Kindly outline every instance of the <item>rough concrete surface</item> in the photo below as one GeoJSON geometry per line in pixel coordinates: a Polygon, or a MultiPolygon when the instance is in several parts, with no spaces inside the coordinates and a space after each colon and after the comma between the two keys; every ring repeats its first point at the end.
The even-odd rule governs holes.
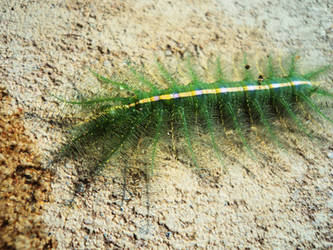
{"type": "MultiPolygon", "coordinates": [[[[145,184],[140,178],[132,180],[121,209],[119,205],[122,199],[121,178],[109,171],[89,185],[80,185],[76,166],[79,162],[69,161],[59,162],[50,167],[48,163],[55,157],[54,153],[64,141],[65,125],[57,121],[57,117],[66,116],[66,109],[51,94],[59,96],[73,96],[79,91],[96,91],[89,68],[102,73],[113,74],[129,60],[148,69],[157,57],[169,65],[175,65],[189,52],[195,62],[204,70],[207,66],[208,59],[219,55],[224,62],[232,62],[234,54],[246,52],[253,55],[272,52],[286,54],[295,51],[299,52],[303,65],[314,65],[333,64],[333,2],[329,0],[289,1],[285,0],[217,1],[192,0],[172,1],[100,1],[16,1],[2,1],[0,3],[0,59],[1,85],[5,87],[17,106],[25,112],[24,125],[35,138],[44,168],[56,169],[52,189],[53,202],[48,204],[41,217],[47,227],[46,232],[57,239],[59,249],[160,248],[184,249],[205,248],[249,248],[275,249],[298,248],[333,248],[332,223],[333,195],[332,184],[333,164],[332,125],[325,122],[313,122],[310,126],[317,135],[311,139],[294,129],[281,129],[278,133],[285,145],[284,149],[276,148],[273,143],[263,137],[260,127],[249,133],[249,140],[253,148],[261,153],[254,162],[232,139],[233,131],[220,145],[226,156],[225,162],[229,171],[224,174],[219,169],[204,134],[197,139],[196,149],[207,173],[202,177],[197,175],[186,158],[186,154],[175,157],[164,150],[158,151],[158,167],[151,184],[149,223],[147,231],[145,184]]],[[[331,72],[324,83],[327,88],[333,88],[331,72]]]]}

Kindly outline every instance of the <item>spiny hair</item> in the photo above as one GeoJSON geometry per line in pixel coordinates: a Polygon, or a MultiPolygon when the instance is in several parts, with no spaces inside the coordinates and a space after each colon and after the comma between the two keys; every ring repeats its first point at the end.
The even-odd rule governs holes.
{"type": "MultiPolygon", "coordinates": [[[[258,70],[254,73],[254,66],[249,63],[245,55],[241,73],[243,80],[235,81],[228,80],[221,69],[220,60],[216,60],[216,80],[210,83],[201,80],[189,59],[187,63],[190,81],[187,85],[182,84],[161,62],[157,62],[157,68],[163,81],[170,85],[165,89],[161,89],[160,84],[152,81],[131,66],[130,69],[136,78],[148,91],[137,89],[127,82],[105,77],[93,71],[91,72],[102,84],[109,85],[118,90],[107,95],[72,100],[58,99],[68,104],[81,107],[88,110],[91,114],[74,127],[67,143],[60,151],[58,158],[83,156],[88,164],[90,176],[98,175],[107,166],[111,159],[119,158],[128,163],[132,150],[139,144],[150,148],[150,162],[146,167],[144,171],[148,179],[153,175],[158,144],[167,131],[171,131],[173,139],[183,135],[190,156],[195,167],[199,168],[196,155],[193,150],[193,143],[192,126],[201,126],[209,135],[211,145],[219,161],[224,165],[224,161],[216,139],[217,127],[225,126],[234,129],[244,147],[251,157],[255,156],[246,138],[246,126],[259,122],[272,140],[280,147],[282,146],[271,121],[272,117],[287,117],[304,133],[311,136],[300,116],[298,106],[304,105],[323,118],[333,123],[332,118],[324,114],[311,98],[314,94],[333,99],[333,94],[327,90],[319,86],[315,80],[331,67],[325,66],[306,73],[300,73],[296,66],[298,57],[294,54],[284,60],[286,66],[282,67],[280,60],[274,61],[270,55],[263,70],[258,70]]],[[[127,163],[125,173],[131,166],[127,163]]]]}

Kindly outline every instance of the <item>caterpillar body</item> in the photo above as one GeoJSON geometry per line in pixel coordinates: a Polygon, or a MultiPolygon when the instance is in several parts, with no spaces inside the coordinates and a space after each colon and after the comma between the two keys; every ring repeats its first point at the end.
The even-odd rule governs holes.
{"type": "Polygon", "coordinates": [[[209,134],[211,146],[220,162],[224,165],[223,156],[220,151],[216,136],[217,127],[227,126],[235,130],[236,134],[251,156],[254,156],[246,138],[245,128],[248,124],[260,123],[270,137],[280,146],[279,139],[270,122],[271,117],[287,117],[303,132],[311,136],[299,115],[299,105],[304,110],[311,110],[323,118],[333,123],[333,119],[320,110],[311,97],[316,94],[332,99],[333,94],[321,87],[314,80],[330,68],[327,66],[301,75],[296,66],[297,56],[292,55],[289,60],[288,69],[279,68],[276,63],[269,56],[265,69],[255,76],[246,60],[244,64],[243,79],[239,81],[230,81],[224,78],[219,61],[217,61],[216,80],[210,84],[201,80],[189,62],[189,69],[191,81],[188,85],[182,85],[173,74],[168,72],[163,64],[157,62],[158,69],[163,80],[170,86],[166,89],[161,89],[154,83],[135,70],[131,69],[138,80],[150,90],[148,91],[139,90],[126,83],[107,78],[93,72],[99,81],[112,86],[128,96],[124,97],[117,95],[88,98],[77,100],[60,100],[69,104],[86,108],[93,114],[75,126],[70,141],[62,150],[61,155],[85,155],[89,162],[92,175],[99,174],[117,154],[127,163],[131,153],[131,148],[135,148],[139,144],[150,147],[150,162],[146,168],[145,174],[149,177],[153,174],[158,143],[165,135],[164,131],[170,131],[172,139],[183,135],[190,156],[194,166],[199,167],[197,163],[197,157],[193,149],[192,134],[192,124],[200,126],[209,134]]]}

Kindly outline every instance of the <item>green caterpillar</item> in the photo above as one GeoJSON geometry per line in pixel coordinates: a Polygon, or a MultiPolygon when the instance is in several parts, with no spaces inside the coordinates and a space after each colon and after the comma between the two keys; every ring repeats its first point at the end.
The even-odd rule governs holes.
{"type": "Polygon", "coordinates": [[[172,74],[168,72],[163,64],[157,62],[157,67],[164,82],[170,86],[166,89],[159,89],[158,84],[151,81],[132,68],[135,77],[150,90],[146,91],[134,88],[129,84],[104,77],[94,72],[93,73],[101,83],[110,85],[119,90],[116,95],[91,98],[70,101],[57,98],[71,105],[76,105],[86,109],[93,114],[75,126],[69,142],[61,151],[61,157],[65,155],[84,156],[89,162],[92,176],[100,173],[117,154],[125,163],[124,175],[130,167],[129,159],[132,151],[139,143],[141,147],[150,147],[150,163],[146,165],[145,174],[148,180],[153,174],[158,143],[165,137],[165,131],[170,131],[172,138],[183,136],[190,156],[195,167],[199,168],[193,148],[192,132],[193,124],[200,126],[209,134],[211,146],[220,162],[224,166],[224,156],[220,153],[216,136],[217,127],[223,126],[233,128],[250,155],[254,155],[246,139],[245,126],[254,123],[261,123],[269,136],[280,146],[279,139],[270,122],[271,117],[289,117],[301,131],[311,136],[298,114],[298,106],[306,106],[323,118],[333,123],[332,118],[325,115],[310,97],[316,94],[329,98],[333,98],[333,94],[319,86],[314,80],[329,69],[328,65],[302,75],[296,68],[297,55],[293,55],[289,58],[288,69],[284,70],[268,56],[266,69],[255,75],[245,58],[243,68],[243,79],[239,81],[230,81],[224,77],[219,60],[217,60],[216,81],[208,83],[201,80],[189,62],[188,69],[191,82],[186,85],[181,84],[172,74]]]}

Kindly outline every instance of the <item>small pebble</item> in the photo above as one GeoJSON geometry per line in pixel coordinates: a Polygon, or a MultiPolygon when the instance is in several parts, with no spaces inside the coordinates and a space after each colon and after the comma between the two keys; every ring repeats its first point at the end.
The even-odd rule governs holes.
{"type": "Polygon", "coordinates": [[[172,51],[170,50],[166,50],[165,52],[165,56],[171,56],[172,55],[172,51]]]}
{"type": "Polygon", "coordinates": [[[331,152],[328,152],[328,157],[329,159],[333,159],[333,151],[329,151],[331,152]]]}
{"type": "Polygon", "coordinates": [[[90,225],[94,222],[93,221],[92,219],[88,217],[89,218],[85,218],[84,221],[84,222],[86,225],[90,225]]]}
{"type": "Polygon", "coordinates": [[[165,234],[168,239],[170,238],[172,233],[170,231],[165,234]]]}
{"type": "Polygon", "coordinates": [[[105,242],[107,243],[111,243],[112,242],[112,238],[111,235],[110,235],[106,233],[103,234],[105,242]]]}
{"type": "Polygon", "coordinates": [[[85,187],[84,184],[80,183],[76,186],[76,193],[83,193],[85,191],[85,187]]]}

